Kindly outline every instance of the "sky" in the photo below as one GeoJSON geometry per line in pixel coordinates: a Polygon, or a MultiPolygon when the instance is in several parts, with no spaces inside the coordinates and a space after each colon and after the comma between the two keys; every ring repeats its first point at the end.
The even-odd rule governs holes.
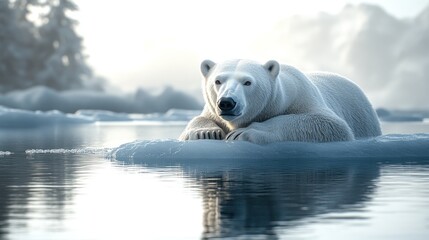
{"type": "MultiPolygon", "coordinates": [[[[227,0],[209,1],[193,0],[171,1],[166,0],[148,1],[124,0],[119,3],[111,0],[96,1],[75,0],[81,10],[72,16],[79,21],[78,31],[83,38],[89,63],[97,74],[107,79],[111,84],[125,91],[132,91],[139,87],[156,90],[168,86],[191,93],[199,93],[201,75],[199,70],[200,62],[205,59],[217,61],[233,58],[248,58],[263,62],[273,58],[281,60],[288,60],[291,65],[303,66],[306,71],[309,66],[293,60],[299,53],[280,51],[285,55],[273,54],[272,40],[278,31],[285,31],[278,26],[286,19],[297,15],[307,19],[317,18],[323,12],[336,15],[341,12],[347,4],[369,3],[379,5],[389,14],[402,21],[416,17],[429,4],[429,0],[374,0],[370,1],[344,0],[309,1],[269,0],[261,1],[227,0]]],[[[329,70],[320,65],[313,64],[314,70],[329,70]]],[[[289,45],[288,39],[282,39],[286,42],[279,47],[289,45]]]]}

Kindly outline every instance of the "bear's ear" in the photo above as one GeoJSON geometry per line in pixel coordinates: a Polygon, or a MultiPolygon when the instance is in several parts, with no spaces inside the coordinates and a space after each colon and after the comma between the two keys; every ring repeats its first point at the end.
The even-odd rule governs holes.
{"type": "Polygon", "coordinates": [[[273,78],[274,79],[276,79],[278,75],[280,70],[280,66],[278,62],[274,60],[271,60],[264,64],[264,68],[268,71],[273,78]]]}
{"type": "Polygon", "coordinates": [[[201,64],[201,71],[204,77],[208,77],[207,76],[210,71],[215,65],[215,63],[213,61],[209,60],[204,60],[201,64]]]}

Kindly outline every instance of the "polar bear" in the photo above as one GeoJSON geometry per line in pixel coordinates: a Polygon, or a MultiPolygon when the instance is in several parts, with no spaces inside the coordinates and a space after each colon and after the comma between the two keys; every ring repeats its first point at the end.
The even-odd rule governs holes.
{"type": "Polygon", "coordinates": [[[380,125],[376,114],[367,98],[360,88],[349,80],[336,74],[328,73],[304,73],[294,67],[287,65],[281,65],[276,61],[272,60],[262,65],[252,60],[231,60],[217,64],[209,60],[202,61],[201,70],[204,77],[202,87],[205,103],[204,109],[200,115],[191,120],[179,138],[181,140],[212,139],[243,140],[261,144],[283,141],[328,142],[335,141],[347,141],[359,138],[366,138],[381,135],[380,125]]]}

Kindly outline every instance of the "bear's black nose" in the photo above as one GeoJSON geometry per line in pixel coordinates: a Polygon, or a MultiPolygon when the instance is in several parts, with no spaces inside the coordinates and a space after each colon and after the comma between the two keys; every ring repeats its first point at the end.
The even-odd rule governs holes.
{"type": "Polygon", "coordinates": [[[223,111],[231,111],[236,106],[236,102],[230,97],[223,97],[219,99],[218,104],[219,109],[223,111]]]}

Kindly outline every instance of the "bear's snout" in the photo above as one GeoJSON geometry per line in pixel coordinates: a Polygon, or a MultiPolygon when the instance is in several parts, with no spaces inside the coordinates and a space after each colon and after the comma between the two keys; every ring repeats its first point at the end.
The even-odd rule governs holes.
{"type": "Polygon", "coordinates": [[[236,105],[236,102],[232,99],[234,98],[228,97],[221,97],[218,102],[218,106],[221,111],[224,112],[228,112],[234,109],[236,105]]]}

